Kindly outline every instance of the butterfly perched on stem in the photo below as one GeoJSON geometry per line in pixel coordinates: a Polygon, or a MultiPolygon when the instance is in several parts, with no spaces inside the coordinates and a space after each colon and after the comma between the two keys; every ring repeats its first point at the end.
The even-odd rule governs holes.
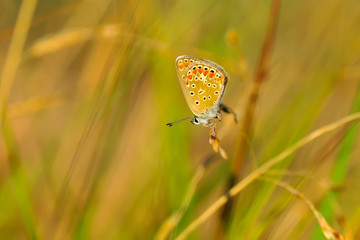
{"type": "MultiPolygon", "coordinates": [[[[221,111],[229,113],[234,113],[232,110],[221,103],[229,77],[224,68],[214,62],[187,55],[176,57],[175,65],[178,78],[179,81],[188,106],[195,116],[191,118],[191,122],[196,125],[202,125],[210,128],[210,138],[209,140],[216,152],[220,151],[224,158],[226,158],[226,153],[219,146],[219,140],[216,135],[216,130],[215,128],[216,122],[222,119],[221,111]]],[[[171,126],[178,122],[169,123],[166,125],[171,126]]],[[[179,121],[185,120],[190,118],[186,118],[179,121]]]]}

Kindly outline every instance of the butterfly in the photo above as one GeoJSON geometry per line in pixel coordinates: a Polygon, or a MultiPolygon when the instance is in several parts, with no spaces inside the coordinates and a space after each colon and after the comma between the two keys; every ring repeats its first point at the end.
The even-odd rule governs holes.
{"type": "MultiPolygon", "coordinates": [[[[219,145],[220,141],[216,133],[216,129],[215,125],[217,121],[222,119],[221,111],[228,113],[232,113],[236,123],[236,114],[229,108],[221,103],[229,77],[223,67],[211,61],[187,55],[176,57],[175,64],[178,79],[188,106],[195,116],[194,117],[190,117],[193,124],[198,125],[202,124],[203,126],[210,127],[210,135],[209,142],[212,146],[215,152],[220,152],[223,158],[227,160],[227,154],[219,145]]],[[[179,122],[190,118],[186,118],[172,123],[166,125],[171,126],[179,122]]]]}
{"type": "MultiPolygon", "coordinates": [[[[176,57],[175,64],[178,79],[188,106],[195,116],[194,117],[190,117],[193,124],[198,125],[202,124],[204,126],[210,127],[218,120],[222,119],[221,111],[228,113],[233,113],[232,110],[221,103],[229,77],[229,76],[223,67],[211,61],[187,55],[176,57]]],[[[170,127],[179,121],[178,121],[166,124],[170,127]]],[[[190,118],[186,118],[181,120],[185,120],[190,118]]]]}
{"type": "MultiPolygon", "coordinates": [[[[202,124],[203,126],[210,127],[210,135],[209,142],[212,146],[215,152],[219,152],[223,158],[227,159],[227,155],[224,149],[220,148],[220,141],[216,134],[216,130],[215,125],[217,121],[222,119],[221,111],[228,113],[232,113],[236,123],[236,117],[235,113],[221,102],[225,92],[225,88],[228,81],[229,77],[224,68],[217,64],[211,61],[187,55],[176,57],[175,64],[176,72],[187,103],[190,109],[194,113],[195,117],[190,117],[193,124],[198,125],[202,124]]],[[[165,125],[173,126],[174,124],[190,118],[185,118],[165,125]]]]}

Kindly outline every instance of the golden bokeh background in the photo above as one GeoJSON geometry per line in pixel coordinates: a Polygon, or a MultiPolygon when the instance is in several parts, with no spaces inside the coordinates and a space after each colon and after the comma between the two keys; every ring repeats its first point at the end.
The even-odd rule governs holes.
{"type": "MultiPolygon", "coordinates": [[[[167,239],[174,239],[225,192],[239,138],[244,132],[241,128],[270,19],[271,1],[257,0],[251,1],[129,0],[81,0],[71,1],[19,0],[0,2],[1,137],[0,142],[0,239],[154,239],[165,220],[180,208],[196,169],[214,152],[208,142],[209,129],[184,122],[169,128],[164,124],[192,115],[185,102],[176,76],[174,61],[178,55],[192,55],[213,61],[224,67],[230,76],[223,102],[235,110],[239,121],[236,125],[230,115],[225,115],[218,131],[222,146],[230,157],[226,161],[217,156],[200,181],[183,216],[167,239]]],[[[246,137],[248,156],[241,170],[243,177],[314,130],[360,110],[360,2],[356,0],[339,0],[297,1],[283,0],[271,53],[255,110],[251,135],[246,137]]],[[[303,147],[267,172],[266,177],[286,182],[303,193],[325,217],[330,225],[349,239],[360,239],[360,156],[358,124],[354,122],[340,127],[303,147]]],[[[304,201],[263,178],[248,185],[236,199],[223,238],[230,239],[324,239],[317,220],[304,201]]],[[[217,229],[220,210],[189,234],[188,239],[217,239],[217,229]]]]}

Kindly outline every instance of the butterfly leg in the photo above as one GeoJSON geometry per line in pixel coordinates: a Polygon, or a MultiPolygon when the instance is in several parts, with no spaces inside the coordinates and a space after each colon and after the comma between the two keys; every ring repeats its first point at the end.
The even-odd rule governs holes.
{"type": "Polygon", "coordinates": [[[226,104],[221,103],[219,107],[220,107],[220,111],[222,111],[229,114],[233,114],[235,123],[237,123],[237,119],[236,114],[232,109],[225,105],[226,104]]]}

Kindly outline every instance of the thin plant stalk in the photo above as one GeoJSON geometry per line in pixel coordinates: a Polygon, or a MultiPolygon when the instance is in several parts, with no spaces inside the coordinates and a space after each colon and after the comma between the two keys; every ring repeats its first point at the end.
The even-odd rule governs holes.
{"type": "Polygon", "coordinates": [[[219,198],[206,210],[196,219],[189,225],[185,229],[176,239],[177,240],[185,239],[186,237],[203,223],[218,210],[227,203],[229,199],[235,196],[251,183],[265,173],[274,166],[283,161],[288,157],[295,153],[299,149],[304,146],[312,142],[316,139],[325,134],[335,130],[344,125],[353,121],[360,119],[360,112],[358,112],[344,117],[334,122],[324,126],[314,131],[308,135],[293,144],[278,155],[270,159],[258,168],[252,172],[228,191],[228,193],[223,195],[219,198]]]}
{"type": "MultiPolygon", "coordinates": [[[[240,129],[236,150],[233,161],[232,160],[231,174],[228,181],[228,188],[227,190],[233,187],[235,183],[239,181],[241,176],[241,171],[245,161],[248,157],[248,153],[249,145],[247,139],[251,138],[254,121],[255,110],[256,108],[259,96],[260,90],[267,77],[268,67],[272,50],[273,50],[274,46],[276,31],[279,20],[281,4],[281,0],[273,0],[270,13],[268,26],[266,36],[263,45],[258,64],[255,72],[255,76],[253,80],[253,85],[249,97],[242,126],[240,129]]],[[[218,239],[224,236],[226,227],[229,220],[232,209],[233,201],[229,199],[222,212],[221,217],[216,235],[218,239]]]]}

